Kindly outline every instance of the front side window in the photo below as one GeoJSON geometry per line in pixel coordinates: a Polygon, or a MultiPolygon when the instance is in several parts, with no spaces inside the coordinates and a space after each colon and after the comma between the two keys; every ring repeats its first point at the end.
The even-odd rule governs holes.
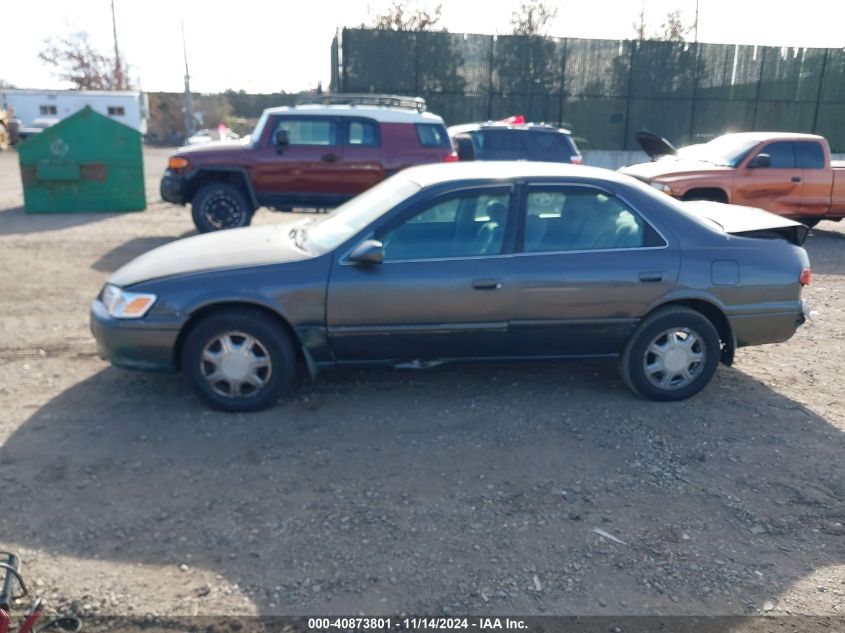
{"type": "Polygon", "coordinates": [[[328,146],[336,145],[336,124],[333,119],[311,118],[281,118],[278,123],[277,130],[285,130],[287,134],[289,145],[305,145],[328,146]]]}
{"type": "Polygon", "coordinates": [[[770,158],[770,168],[775,169],[792,169],[796,167],[795,158],[795,154],[792,142],[783,141],[771,143],[763,147],[759,153],[769,154],[770,158]]]}
{"type": "Polygon", "coordinates": [[[415,259],[432,259],[492,255],[501,254],[508,221],[510,198],[510,191],[499,189],[485,189],[446,195],[425,203],[398,226],[389,228],[376,236],[383,243],[385,261],[415,259]]]}
{"type": "Polygon", "coordinates": [[[594,189],[574,187],[532,188],[526,198],[524,252],[581,251],[649,247],[666,245],[661,237],[638,213],[631,209],[616,197],[594,189]]]}

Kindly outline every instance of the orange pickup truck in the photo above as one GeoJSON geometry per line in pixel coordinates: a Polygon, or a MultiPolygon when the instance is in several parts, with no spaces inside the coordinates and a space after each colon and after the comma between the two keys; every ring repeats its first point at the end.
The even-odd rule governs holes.
{"type": "Polygon", "coordinates": [[[619,171],[635,177],[666,193],[683,200],[709,200],[761,208],[777,214],[797,219],[811,227],[824,219],[840,221],[845,215],[845,161],[831,162],[829,146],[824,137],[808,134],[761,132],[725,134],[706,143],[688,146],[677,150],[666,140],[643,130],[637,134],[638,142],[654,161],[623,167],[619,171]]]}

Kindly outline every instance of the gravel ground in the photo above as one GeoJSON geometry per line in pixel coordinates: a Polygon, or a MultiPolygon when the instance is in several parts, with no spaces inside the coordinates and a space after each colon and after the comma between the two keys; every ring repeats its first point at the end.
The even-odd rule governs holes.
{"type": "MultiPolygon", "coordinates": [[[[193,233],[188,211],[159,201],[157,186],[167,152],[146,151],[149,208],[142,214],[25,215],[15,152],[0,153],[0,548],[20,553],[32,586],[54,607],[88,615],[295,614],[787,614],[845,615],[845,412],[841,385],[845,342],[845,226],[823,221],[807,242],[816,277],[805,295],[821,314],[785,344],[740,350],[734,368],[720,368],[711,386],[691,401],[660,405],[632,397],[608,364],[573,364],[326,372],[268,411],[251,415],[226,415],[202,409],[180,377],[132,373],[112,368],[97,357],[86,319],[90,302],[112,270],[146,250],[193,233]]],[[[296,217],[261,211],[255,222],[286,222],[296,217]]]]}

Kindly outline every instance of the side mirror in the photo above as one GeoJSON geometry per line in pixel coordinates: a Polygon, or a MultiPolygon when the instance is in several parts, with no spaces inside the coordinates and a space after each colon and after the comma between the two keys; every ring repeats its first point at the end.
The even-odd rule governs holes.
{"type": "Polygon", "coordinates": [[[460,135],[455,137],[456,150],[459,161],[470,161],[475,160],[475,152],[473,143],[471,137],[467,135],[460,135]]]}
{"type": "Polygon", "coordinates": [[[761,153],[752,158],[748,164],[748,168],[767,168],[771,166],[771,159],[769,154],[761,153]]]}
{"type": "Polygon", "coordinates": [[[354,248],[348,257],[349,261],[358,264],[379,264],[383,262],[384,258],[383,246],[382,242],[372,239],[364,241],[354,248]]]}
{"type": "Polygon", "coordinates": [[[283,129],[278,129],[275,133],[273,140],[278,152],[281,153],[289,144],[289,139],[287,131],[283,129]]]}

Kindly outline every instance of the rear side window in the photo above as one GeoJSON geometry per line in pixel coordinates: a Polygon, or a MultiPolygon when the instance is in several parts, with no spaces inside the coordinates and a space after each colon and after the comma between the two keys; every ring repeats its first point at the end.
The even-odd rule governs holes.
{"type": "Polygon", "coordinates": [[[569,162],[572,156],[577,156],[578,152],[573,142],[569,136],[563,133],[557,132],[547,132],[533,132],[528,134],[527,138],[530,150],[530,157],[535,160],[550,161],[569,162]]]}
{"type": "Polygon", "coordinates": [[[657,232],[636,212],[616,198],[603,192],[585,188],[570,188],[532,189],[527,196],[526,204],[524,252],[550,252],[640,248],[666,245],[657,232]]]}
{"type": "Polygon", "coordinates": [[[336,122],[332,119],[309,118],[305,119],[283,118],[279,121],[278,129],[287,131],[289,145],[308,145],[329,146],[337,144],[336,122]]]}
{"type": "Polygon", "coordinates": [[[524,135],[514,130],[485,130],[476,135],[479,152],[485,160],[502,160],[526,158],[526,149],[522,138],[524,135]]]}
{"type": "Polygon", "coordinates": [[[357,120],[353,120],[348,123],[347,130],[347,144],[353,146],[376,146],[380,145],[379,131],[377,123],[373,121],[357,120]]]}
{"type": "Polygon", "coordinates": [[[419,123],[415,125],[419,141],[422,146],[429,147],[451,147],[451,143],[445,126],[441,124],[425,124],[419,123]]]}
{"type": "Polygon", "coordinates": [[[775,169],[790,169],[795,168],[795,153],[793,147],[793,143],[784,141],[771,143],[765,146],[760,153],[764,153],[770,155],[770,168],[775,169]]]}
{"type": "Polygon", "coordinates": [[[820,144],[816,142],[808,141],[800,141],[794,143],[798,168],[807,169],[823,169],[825,166],[824,153],[820,144]]]}

